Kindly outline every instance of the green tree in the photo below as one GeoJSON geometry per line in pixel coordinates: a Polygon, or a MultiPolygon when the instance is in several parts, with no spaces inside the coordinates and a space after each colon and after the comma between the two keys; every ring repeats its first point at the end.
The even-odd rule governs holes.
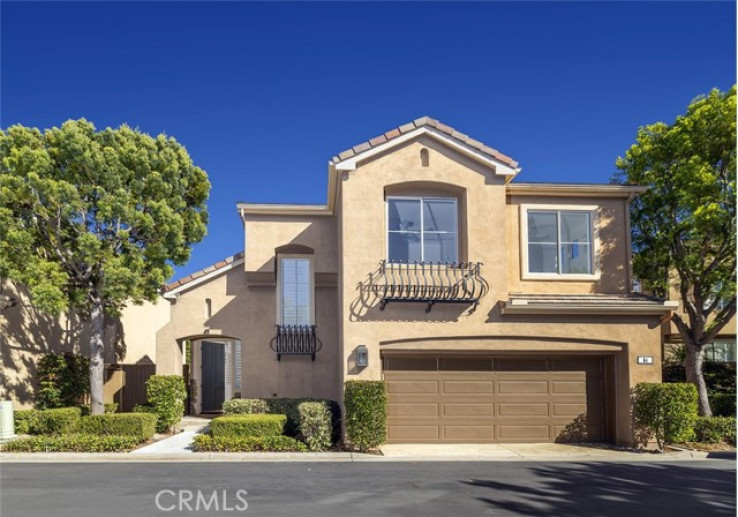
{"type": "Polygon", "coordinates": [[[736,312],[736,86],[725,92],[715,90],[694,100],[688,107],[686,114],[679,116],[673,124],[657,123],[639,129],[636,142],[616,164],[621,171],[616,181],[649,186],[649,190],[634,200],[631,206],[632,236],[634,251],[634,272],[648,292],[665,299],[671,291],[677,292],[684,314],[676,312],[672,318],[686,347],[685,365],[688,381],[696,385],[699,395],[699,411],[702,416],[711,416],[707,389],[702,371],[704,346],[711,343],[736,312]]]}
{"type": "Polygon", "coordinates": [[[91,326],[90,353],[90,379],[91,413],[103,414],[104,314],[117,315],[126,304],[156,299],[159,288],[173,272],[172,264],[181,265],[189,258],[191,245],[204,238],[208,216],[205,203],[211,188],[206,173],[194,165],[185,148],[171,137],[159,135],[155,138],[127,126],[99,131],[88,121],[81,119],[44,131],[17,125],[0,132],[0,276],[24,284],[29,288],[34,305],[50,314],[71,310],[86,316],[91,326]]]}

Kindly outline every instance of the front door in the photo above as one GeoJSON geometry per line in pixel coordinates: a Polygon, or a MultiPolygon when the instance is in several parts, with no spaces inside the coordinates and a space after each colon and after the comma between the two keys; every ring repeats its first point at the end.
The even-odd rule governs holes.
{"type": "Polygon", "coordinates": [[[203,341],[201,349],[202,365],[202,397],[201,412],[220,411],[225,398],[225,344],[203,341]]]}

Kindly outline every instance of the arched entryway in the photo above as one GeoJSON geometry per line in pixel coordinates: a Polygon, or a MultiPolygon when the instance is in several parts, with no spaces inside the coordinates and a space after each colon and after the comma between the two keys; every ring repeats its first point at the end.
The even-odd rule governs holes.
{"type": "Polygon", "coordinates": [[[224,402],[240,395],[241,385],[241,340],[231,336],[216,334],[204,334],[184,337],[178,340],[186,363],[189,368],[189,386],[190,412],[194,414],[220,412],[224,402]]]}

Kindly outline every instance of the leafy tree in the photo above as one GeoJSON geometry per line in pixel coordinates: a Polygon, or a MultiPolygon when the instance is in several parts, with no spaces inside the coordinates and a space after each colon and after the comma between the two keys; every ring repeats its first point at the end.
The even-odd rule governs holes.
{"type": "Polygon", "coordinates": [[[689,106],[685,115],[679,116],[673,124],[657,123],[639,129],[636,142],[617,163],[620,173],[617,180],[625,183],[647,185],[649,190],[634,200],[631,206],[632,238],[634,249],[634,272],[648,291],[659,297],[668,298],[670,291],[678,292],[684,313],[676,312],[672,317],[686,348],[685,363],[688,381],[696,384],[699,395],[699,409],[702,416],[711,416],[706,385],[702,371],[704,346],[712,342],[736,312],[736,86],[725,92],[715,90],[694,100],[689,106]]]}
{"type": "Polygon", "coordinates": [[[175,140],[162,134],[155,138],[127,126],[99,131],[88,121],[81,119],[44,131],[17,125],[0,132],[0,276],[24,284],[29,288],[34,305],[51,314],[71,309],[89,318],[91,328],[90,351],[90,391],[93,414],[103,414],[103,348],[104,314],[117,315],[126,304],[156,299],[159,288],[173,272],[171,264],[181,265],[189,258],[191,245],[204,238],[208,216],[205,205],[210,186],[206,173],[194,165],[185,148],[175,140]]]}

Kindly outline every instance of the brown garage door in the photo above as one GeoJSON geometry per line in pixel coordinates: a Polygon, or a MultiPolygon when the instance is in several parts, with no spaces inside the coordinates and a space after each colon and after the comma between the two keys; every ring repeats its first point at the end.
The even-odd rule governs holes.
{"type": "Polygon", "coordinates": [[[546,442],[571,440],[603,441],[605,437],[603,358],[523,358],[398,356],[388,355],[383,358],[385,378],[388,390],[388,443],[462,442],[473,443],[498,442],[546,442]]]}

